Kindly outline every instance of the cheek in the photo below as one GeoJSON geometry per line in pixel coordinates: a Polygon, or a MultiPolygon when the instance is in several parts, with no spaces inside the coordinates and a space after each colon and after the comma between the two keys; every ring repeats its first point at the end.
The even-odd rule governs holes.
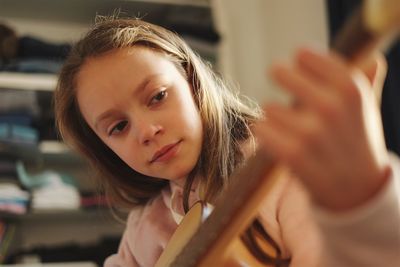
{"type": "Polygon", "coordinates": [[[198,132],[196,131],[202,131],[202,122],[199,110],[195,104],[193,99],[191,95],[187,95],[187,99],[190,99],[190,101],[183,101],[181,102],[182,104],[179,109],[181,109],[177,112],[184,122],[186,127],[190,129],[187,130],[198,132]]]}
{"type": "Polygon", "coordinates": [[[125,151],[123,155],[123,160],[129,165],[135,168],[136,170],[137,166],[140,166],[139,161],[139,157],[136,155],[139,153],[132,153],[132,151],[125,151]]]}
{"type": "Polygon", "coordinates": [[[144,164],[143,161],[143,157],[140,157],[140,153],[133,153],[133,151],[138,151],[135,148],[128,145],[122,145],[120,146],[116,146],[111,148],[120,158],[123,161],[129,166],[135,170],[139,172],[143,169],[144,164]]]}
{"type": "Polygon", "coordinates": [[[203,125],[201,117],[199,111],[194,106],[193,111],[193,112],[191,116],[187,118],[188,123],[191,129],[190,129],[197,138],[201,138],[203,135],[203,125]]]}
{"type": "Polygon", "coordinates": [[[132,153],[129,155],[125,156],[122,160],[131,168],[137,172],[141,173],[145,175],[150,175],[152,174],[148,173],[148,170],[146,166],[146,162],[143,159],[143,155],[142,157],[135,155],[131,155],[134,154],[138,154],[136,153],[132,153]]]}

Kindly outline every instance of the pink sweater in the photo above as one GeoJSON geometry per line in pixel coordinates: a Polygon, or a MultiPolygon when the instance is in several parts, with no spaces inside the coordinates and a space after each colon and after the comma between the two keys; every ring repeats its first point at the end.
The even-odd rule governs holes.
{"type": "MultiPolygon", "coordinates": [[[[272,191],[265,199],[260,214],[261,221],[267,231],[280,246],[284,255],[292,258],[290,267],[308,267],[375,266],[383,266],[388,267],[400,266],[400,207],[399,162],[392,157],[394,175],[378,195],[367,204],[348,214],[332,214],[311,205],[305,190],[295,179],[289,178],[280,180],[274,187],[272,191]],[[380,229],[372,232],[371,229],[380,229]]],[[[107,259],[104,266],[109,267],[149,267],[155,264],[177,226],[177,222],[183,213],[182,202],[182,188],[171,182],[169,187],[164,189],[160,195],[143,207],[137,208],[130,213],[118,252],[107,259]]],[[[198,198],[198,192],[193,191],[190,196],[190,203],[194,203],[198,198]]]]}

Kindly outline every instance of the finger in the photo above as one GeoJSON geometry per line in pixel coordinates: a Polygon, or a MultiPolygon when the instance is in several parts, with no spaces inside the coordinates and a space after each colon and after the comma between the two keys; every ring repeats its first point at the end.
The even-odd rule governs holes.
{"type": "Polygon", "coordinates": [[[387,63],[385,58],[383,54],[379,52],[375,53],[374,53],[360,64],[359,67],[365,74],[372,85],[374,84],[376,79],[381,79],[386,75],[387,69],[387,63]]]}
{"type": "Polygon", "coordinates": [[[263,149],[269,153],[276,157],[280,160],[287,158],[285,155],[286,151],[290,151],[295,147],[297,147],[297,141],[293,139],[292,134],[288,133],[287,131],[283,131],[280,126],[273,121],[267,120],[269,122],[260,123],[256,124],[254,128],[254,132],[256,137],[259,148],[263,149]]]}
{"type": "MultiPolygon", "coordinates": [[[[348,172],[353,167],[357,168],[357,166],[351,166],[351,161],[349,158],[343,159],[343,155],[337,145],[329,142],[321,150],[309,147],[304,143],[295,138],[295,135],[287,131],[273,120],[268,120],[268,122],[256,127],[256,134],[258,139],[263,141],[259,142],[261,148],[265,149],[277,158],[277,160],[287,166],[306,186],[314,199],[321,203],[327,198],[326,194],[330,194],[332,192],[343,191],[343,179],[346,180],[349,176],[348,172]]],[[[348,151],[347,156],[353,155],[352,151],[348,151]]],[[[333,138],[327,137],[328,140],[333,138]]]]}
{"type": "Polygon", "coordinates": [[[310,49],[304,48],[298,51],[296,55],[296,63],[298,67],[311,75],[316,79],[326,84],[333,85],[330,87],[337,88],[341,92],[351,91],[356,89],[353,82],[351,75],[351,68],[349,64],[342,58],[338,55],[334,53],[324,53],[319,53],[310,49]]]}
{"type": "Polygon", "coordinates": [[[304,110],[295,109],[279,105],[270,104],[269,106],[265,108],[267,118],[271,124],[271,122],[280,127],[281,131],[284,131],[291,134],[291,138],[295,138],[304,145],[314,149],[318,149],[322,144],[322,140],[326,134],[318,116],[318,114],[304,110]]]}
{"type": "Polygon", "coordinates": [[[370,57],[366,60],[359,66],[362,71],[367,77],[371,85],[375,95],[379,104],[380,102],[383,87],[387,73],[387,67],[388,69],[387,62],[385,57],[381,52],[377,52],[370,57]]]}
{"type": "Polygon", "coordinates": [[[294,96],[296,102],[301,105],[305,105],[311,108],[319,108],[325,105],[326,102],[330,101],[330,97],[331,98],[326,90],[321,90],[320,85],[313,80],[308,79],[308,77],[295,68],[284,65],[277,64],[272,66],[270,73],[272,78],[281,88],[294,96]]]}
{"type": "Polygon", "coordinates": [[[267,147],[271,147],[271,145],[275,148],[274,152],[279,154],[279,157],[287,162],[298,161],[298,157],[304,157],[304,154],[310,155],[312,154],[322,157],[330,143],[325,141],[329,139],[328,134],[324,133],[324,130],[316,117],[313,113],[301,112],[279,105],[269,105],[266,109],[267,122],[259,126],[259,129],[270,135],[269,139],[263,135],[258,136],[260,140],[267,144],[267,147]]]}
{"type": "Polygon", "coordinates": [[[259,148],[263,149],[277,158],[278,161],[289,167],[291,171],[308,185],[312,191],[319,191],[317,190],[312,190],[312,188],[323,186],[324,182],[322,180],[321,173],[327,173],[323,169],[326,164],[323,164],[321,157],[315,157],[315,155],[309,153],[298,143],[296,139],[293,139],[291,135],[284,132],[273,123],[267,123],[255,127],[255,131],[259,144],[259,148]]]}

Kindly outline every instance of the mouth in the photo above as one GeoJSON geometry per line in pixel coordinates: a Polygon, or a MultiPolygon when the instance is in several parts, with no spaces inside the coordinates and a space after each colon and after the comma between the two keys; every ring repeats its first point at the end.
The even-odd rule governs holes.
{"type": "Polygon", "coordinates": [[[167,145],[163,147],[155,153],[150,161],[150,163],[158,162],[162,162],[167,161],[173,157],[178,151],[179,145],[181,141],[180,139],[178,142],[171,144],[167,145]]]}

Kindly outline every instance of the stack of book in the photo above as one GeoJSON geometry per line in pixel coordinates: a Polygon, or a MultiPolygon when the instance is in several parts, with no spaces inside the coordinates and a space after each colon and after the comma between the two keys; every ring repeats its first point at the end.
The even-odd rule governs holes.
{"type": "Polygon", "coordinates": [[[4,158],[0,158],[0,212],[4,213],[17,214],[25,214],[28,209],[30,198],[30,193],[22,188],[21,184],[18,178],[16,171],[16,164],[14,160],[4,158]]]}

